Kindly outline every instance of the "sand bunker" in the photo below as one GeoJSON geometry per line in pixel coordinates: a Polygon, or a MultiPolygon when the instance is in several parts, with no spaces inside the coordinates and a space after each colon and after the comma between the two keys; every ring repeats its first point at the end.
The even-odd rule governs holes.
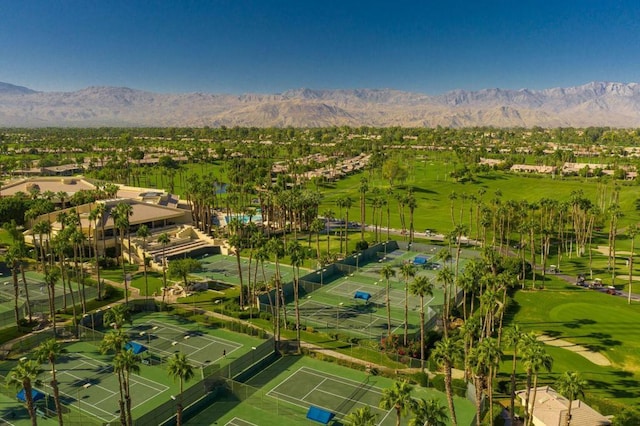
{"type": "Polygon", "coordinates": [[[595,364],[601,366],[610,366],[611,364],[609,360],[603,355],[597,352],[592,351],[585,347],[560,339],[554,338],[546,335],[538,336],[538,340],[548,345],[563,348],[569,350],[582,356],[586,359],[595,364]]]}

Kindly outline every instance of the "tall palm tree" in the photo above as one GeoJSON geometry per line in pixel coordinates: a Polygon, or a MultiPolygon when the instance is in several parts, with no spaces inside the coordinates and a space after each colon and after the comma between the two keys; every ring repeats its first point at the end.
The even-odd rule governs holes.
{"type": "MultiPolygon", "coordinates": [[[[443,286],[444,299],[444,303],[442,316],[443,324],[444,335],[448,336],[450,306],[451,300],[451,292],[454,280],[454,274],[450,267],[445,266],[437,272],[436,280],[443,286]]],[[[445,248],[438,254],[447,252],[445,248]]]]}
{"type": "Polygon", "coordinates": [[[368,181],[366,177],[362,177],[360,181],[359,191],[360,193],[360,209],[361,231],[361,241],[364,241],[365,217],[366,211],[366,207],[365,200],[366,194],[369,190],[368,181]]]}
{"type": "MultiPolygon", "coordinates": [[[[101,222],[100,210],[96,207],[90,211],[88,217],[89,223],[94,222],[93,241],[93,251],[96,270],[97,280],[97,300],[101,300],[102,296],[102,284],[100,274],[100,265],[98,253],[98,233],[97,229],[99,219],[101,222]]],[[[91,246],[91,242],[92,234],[91,229],[89,229],[89,243],[91,246]]],[[[104,235],[102,238],[104,242],[104,235]]],[[[97,204],[100,205],[105,206],[102,204],[97,204]]]]}
{"type": "Polygon", "coordinates": [[[13,287],[14,293],[14,311],[15,321],[16,325],[19,329],[21,325],[21,315],[18,302],[19,298],[19,286],[18,277],[20,262],[20,256],[18,252],[18,248],[16,246],[12,246],[7,252],[5,256],[5,261],[7,265],[10,269],[12,274],[13,287]]]}
{"type": "Polygon", "coordinates": [[[561,375],[556,384],[557,391],[569,399],[567,414],[565,418],[565,426],[570,426],[572,418],[571,417],[572,403],[580,396],[584,396],[584,391],[587,386],[587,382],[583,380],[578,372],[570,371],[566,371],[561,375]]]}
{"type": "Polygon", "coordinates": [[[176,353],[168,362],[168,370],[169,376],[175,380],[178,379],[180,386],[180,391],[177,406],[176,420],[177,426],[182,426],[182,413],[183,409],[182,402],[182,398],[184,382],[187,382],[194,377],[194,367],[188,360],[186,355],[181,353],[176,353]]]}
{"type": "MultiPolygon", "coordinates": [[[[275,309],[276,313],[274,318],[275,324],[275,344],[279,346],[281,326],[280,314],[281,307],[284,308],[284,300],[281,288],[280,260],[284,255],[285,252],[283,242],[279,238],[273,237],[266,244],[267,249],[275,258],[275,265],[276,269],[274,278],[275,288],[275,309]]],[[[285,316],[284,321],[286,325],[286,308],[284,311],[285,316]]]]}
{"type": "Polygon", "coordinates": [[[352,412],[347,416],[345,418],[343,423],[347,426],[377,426],[377,414],[372,413],[369,406],[367,405],[352,412]]]}
{"type": "Polygon", "coordinates": [[[50,319],[52,323],[52,327],[54,336],[56,335],[56,317],[55,294],[55,290],[56,284],[60,278],[61,274],[60,270],[56,267],[49,268],[45,271],[44,280],[48,290],[49,312],[50,319]]]}
{"type": "Polygon", "coordinates": [[[440,401],[434,398],[427,400],[421,398],[416,401],[412,410],[415,416],[409,421],[409,426],[446,426],[448,418],[446,411],[446,407],[440,403],[440,401]]]}
{"type": "Polygon", "coordinates": [[[433,296],[434,286],[433,282],[427,276],[416,276],[410,286],[410,290],[412,294],[420,297],[420,330],[421,352],[421,368],[424,372],[425,348],[425,322],[424,299],[426,295],[433,296]]]}
{"type": "Polygon", "coordinates": [[[529,354],[534,354],[536,349],[535,349],[539,342],[536,335],[532,332],[521,335],[520,340],[520,349],[522,364],[523,362],[526,375],[525,405],[524,420],[524,424],[527,425],[529,417],[529,404],[531,393],[533,377],[533,371],[530,367],[528,360],[529,354]]]}
{"type": "Polygon", "coordinates": [[[119,370],[122,375],[123,381],[122,383],[125,403],[127,422],[128,426],[133,426],[132,409],[132,402],[130,386],[130,373],[139,374],[140,370],[140,359],[139,355],[134,354],[132,350],[122,350],[117,353],[113,360],[114,370],[118,371],[119,370]]]}
{"type": "Polygon", "coordinates": [[[405,285],[404,289],[405,293],[404,310],[404,345],[407,346],[408,344],[408,306],[409,284],[409,279],[415,277],[416,273],[416,267],[411,263],[406,262],[401,266],[400,271],[404,281],[405,285]]]}
{"type": "Polygon", "coordinates": [[[162,301],[163,306],[165,302],[165,298],[167,287],[167,264],[166,257],[165,252],[166,254],[166,248],[170,241],[170,236],[166,233],[161,233],[156,241],[162,245],[162,264],[163,278],[162,301]]]}
{"type": "Polygon", "coordinates": [[[142,247],[142,257],[143,269],[145,284],[145,301],[148,302],[149,290],[148,286],[147,265],[147,258],[146,254],[147,244],[147,239],[149,238],[150,234],[147,226],[143,224],[138,229],[136,232],[136,237],[142,238],[143,242],[142,247]]]}
{"type": "Polygon", "coordinates": [[[396,426],[400,426],[402,416],[407,414],[414,407],[414,401],[410,395],[414,387],[406,381],[401,382],[396,382],[389,388],[383,389],[383,394],[379,404],[379,407],[385,410],[395,409],[396,414],[396,426]]]}
{"type": "Polygon", "coordinates": [[[345,209],[345,243],[344,254],[348,253],[349,249],[349,211],[353,204],[353,200],[348,196],[345,196],[343,200],[343,204],[345,209]]]}
{"type": "Polygon", "coordinates": [[[510,379],[510,419],[513,425],[515,414],[516,379],[516,374],[518,350],[522,343],[524,334],[519,325],[515,324],[510,328],[506,330],[505,337],[505,344],[513,348],[512,361],[512,369],[510,379]]]}
{"type": "Polygon", "coordinates": [[[235,256],[236,260],[240,286],[240,296],[239,301],[241,311],[244,307],[244,291],[243,276],[241,262],[241,252],[244,247],[244,235],[245,225],[237,218],[232,218],[228,225],[228,229],[230,233],[228,240],[229,245],[233,248],[233,252],[235,256]]]}
{"type": "Polygon", "coordinates": [[[294,299],[296,322],[296,337],[298,345],[298,351],[301,352],[300,329],[299,291],[300,267],[306,259],[306,250],[296,240],[289,245],[288,250],[291,261],[291,265],[294,269],[294,284],[293,288],[294,292],[294,299]]]}
{"type": "MultiPolygon", "coordinates": [[[[525,369],[533,375],[533,395],[532,400],[536,401],[538,378],[539,373],[543,369],[550,372],[553,364],[553,359],[546,351],[543,343],[536,341],[535,344],[531,345],[523,354],[525,369]]],[[[525,408],[529,410],[527,426],[533,426],[533,415],[535,403],[530,406],[525,408]]]]}
{"type": "Polygon", "coordinates": [[[495,370],[498,366],[502,356],[502,352],[498,345],[496,339],[488,337],[481,340],[479,344],[470,351],[469,355],[472,373],[474,374],[474,382],[476,389],[476,403],[477,425],[481,426],[481,397],[482,393],[486,388],[489,399],[489,411],[493,406],[493,375],[495,370]]]}
{"type": "Polygon", "coordinates": [[[100,343],[100,352],[104,354],[112,352],[117,353],[121,351],[129,340],[129,336],[121,329],[115,329],[105,334],[103,339],[100,343]]]}
{"type": "Polygon", "coordinates": [[[628,294],[628,304],[632,303],[631,302],[632,289],[633,277],[633,263],[635,244],[635,238],[638,234],[638,228],[634,223],[628,227],[627,231],[627,235],[628,235],[631,241],[631,249],[628,262],[629,266],[629,276],[628,287],[629,285],[628,294]]]}
{"type": "Polygon", "coordinates": [[[391,315],[390,292],[390,283],[389,281],[391,277],[395,277],[396,271],[394,267],[390,264],[387,264],[382,267],[380,271],[380,275],[385,279],[386,283],[386,297],[385,301],[387,314],[387,327],[388,331],[387,336],[390,337],[391,335],[391,315]]]}
{"type": "MultiPolygon", "coordinates": [[[[128,303],[128,284],[126,266],[124,259],[125,232],[128,238],[129,234],[130,224],[129,217],[133,215],[133,208],[130,204],[123,202],[117,204],[114,210],[112,210],[112,215],[115,227],[119,229],[120,243],[120,250],[123,273],[125,299],[125,303],[128,303]]],[[[130,241],[128,245],[129,249],[129,261],[131,261],[130,250],[130,241]]]]}
{"type": "Polygon", "coordinates": [[[32,383],[36,378],[40,370],[38,362],[31,360],[21,359],[18,363],[9,373],[6,378],[6,382],[8,386],[21,387],[24,389],[27,408],[31,421],[32,426],[37,426],[37,420],[32,393],[32,383]]]}
{"type": "Polygon", "coordinates": [[[323,212],[323,214],[325,222],[325,229],[327,237],[327,253],[331,253],[330,242],[330,231],[331,229],[330,224],[335,218],[335,214],[332,210],[328,209],[323,212]]]}
{"type": "Polygon", "coordinates": [[[450,414],[451,422],[453,426],[457,426],[457,419],[453,400],[452,377],[452,369],[456,362],[463,358],[463,352],[460,344],[460,340],[453,340],[449,338],[444,338],[436,343],[435,347],[432,353],[433,358],[439,366],[443,368],[444,372],[444,382],[450,414]]]}
{"type": "Polygon", "coordinates": [[[56,376],[56,361],[65,351],[62,347],[62,345],[53,338],[42,342],[36,349],[34,355],[38,362],[41,363],[48,362],[51,367],[51,373],[52,377],[50,383],[53,390],[55,404],[59,425],[63,425],[62,407],[61,406],[58,383],[56,376]]]}

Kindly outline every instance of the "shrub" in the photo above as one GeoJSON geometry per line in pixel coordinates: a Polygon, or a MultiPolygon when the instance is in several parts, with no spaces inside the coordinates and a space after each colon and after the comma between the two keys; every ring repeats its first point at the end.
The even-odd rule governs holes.
{"type": "Polygon", "coordinates": [[[431,379],[431,386],[438,390],[442,392],[445,392],[444,378],[444,375],[440,374],[438,374],[431,379]]]}
{"type": "Polygon", "coordinates": [[[412,377],[412,381],[413,381],[422,387],[429,387],[429,379],[428,375],[424,372],[417,372],[419,373],[415,373],[412,377]]]}

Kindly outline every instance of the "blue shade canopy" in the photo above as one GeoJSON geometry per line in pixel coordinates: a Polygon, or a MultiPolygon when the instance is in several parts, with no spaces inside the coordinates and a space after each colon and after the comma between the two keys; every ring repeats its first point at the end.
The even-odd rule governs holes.
{"type": "Polygon", "coordinates": [[[148,350],[148,348],[138,343],[132,341],[125,344],[125,350],[131,350],[135,355],[139,354],[148,350]]]}
{"type": "Polygon", "coordinates": [[[356,291],[354,295],[354,298],[357,299],[361,299],[367,301],[371,298],[371,294],[361,291],[356,291]]]}
{"type": "MultiPolygon", "coordinates": [[[[32,388],[31,390],[31,394],[33,402],[40,400],[45,398],[45,394],[37,390],[32,388]]],[[[26,395],[25,390],[24,388],[20,390],[16,396],[18,400],[22,402],[26,402],[26,395]]]]}

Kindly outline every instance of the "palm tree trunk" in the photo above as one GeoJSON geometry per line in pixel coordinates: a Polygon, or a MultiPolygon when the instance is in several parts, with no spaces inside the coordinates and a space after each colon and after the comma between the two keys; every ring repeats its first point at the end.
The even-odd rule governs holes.
{"type": "Polygon", "coordinates": [[[30,301],[29,294],[25,272],[24,266],[21,262],[20,265],[20,270],[24,286],[24,292],[26,301],[27,313],[29,320],[30,324],[32,321],[32,311],[30,301]]]}
{"type": "Polygon", "coordinates": [[[18,304],[19,293],[18,274],[16,265],[14,264],[12,267],[13,286],[14,290],[14,308],[15,320],[18,330],[20,327],[20,314],[18,304]]]}
{"type": "Polygon", "coordinates": [[[56,374],[55,363],[50,359],[52,369],[51,371],[52,375],[51,386],[53,390],[54,397],[54,401],[59,424],[61,426],[63,425],[63,420],[61,403],[60,399],[59,390],[56,374]]]}
{"type": "Polygon", "coordinates": [[[446,361],[444,368],[445,377],[444,379],[445,389],[447,397],[447,400],[451,416],[451,422],[452,426],[457,426],[457,421],[454,403],[453,401],[452,378],[452,367],[450,363],[446,361]]]}
{"type": "Polygon", "coordinates": [[[23,387],[25,392],[25,396],[27,407],[31,422],[32,426],[37,426],[37,418],[34,406],[34,403],[32,395],[32,388],[30,380],[24,380],[23,383],[23,387]]]}
{"type": "Polygon", "coordinates": [[[388,336],[390,339],[391,333],[391,317],[390,296],[390,286],[389,279],[386,279],[386,308],[387,314],[388,336]]]}

